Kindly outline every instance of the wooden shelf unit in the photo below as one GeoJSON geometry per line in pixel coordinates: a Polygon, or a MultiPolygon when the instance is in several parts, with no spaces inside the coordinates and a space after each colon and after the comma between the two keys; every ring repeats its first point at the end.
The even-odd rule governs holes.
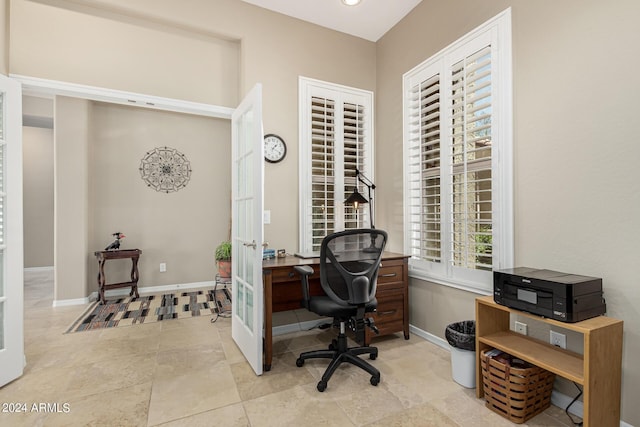
{"type": "Polygon", "coordinates": [[[567,323],[545,318],[503,306],[495,303],[492,296],[476,297],[476,396],[481,399],[484,395],[480,358],[481,351],[491,348],[496,348],[579,384],[583,387],[584,427],[597,427],[620,426],[621,373],[623,321],[604,316],[600,316],[575,323],[567,323]],[[554,326],[582,333],[584,341],[584,351],[583,355],[556,347],[542,341],[510,331],[510,317],[512,313],[554,326]]]}

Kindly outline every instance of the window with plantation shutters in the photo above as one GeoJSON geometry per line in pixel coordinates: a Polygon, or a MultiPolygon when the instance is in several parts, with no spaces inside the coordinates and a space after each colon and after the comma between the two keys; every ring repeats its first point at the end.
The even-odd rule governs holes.
{"type": "Polygon", "coordinates": [[[410,272],[415,277],[461,287],[491,290],[493,269],[512,267],[513,258],[511,102],[510,13],[506,11],[404,75],[403,81],[404,103],[405,229],[405,250],[411,257],[410,272]]]}
{"type": "Polygon", "coordinates": [[[361,184],[356,183],[356,169],[368,176],[372,176],[372,93],[301,77],[300,82],[300,211],[300,252],[318,251],[325,236],[336,231],[370,226],[368,210],[361,208],[357,210],[344,204],[344,200],[352,193],[355,185],[359,185],[359,191],[364,191],[361,184]]]}

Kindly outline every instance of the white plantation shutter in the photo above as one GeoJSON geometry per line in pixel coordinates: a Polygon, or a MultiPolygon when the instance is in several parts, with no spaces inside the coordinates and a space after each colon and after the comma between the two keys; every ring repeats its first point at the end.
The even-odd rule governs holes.
{"type": "Polygon", "coordinates": [[[324,236],[330,233],[335,229],[336,219],[336,210],[334,205],[335,193],[335,171],[336,167],[335,160],[336,155],[335,126],[335,101],[324,98],[312,97],[311,102],[311,213],[311,244],[313,248],[319,247],[324,236]]]}
{"type": "MultiPolygon", "coordinates": [[[[345,103],[343,106],[343,134],[344,142],[343,151],[344,155],[343,160],[343,168],[344,180],[340,200],[345,201],[353,191],[356,184],[356,168],[370,177],[371,168],[369,167],[365,134],[365,119],[366,111],[363,105],[352,103],[345,103]]],[[[369,222],[368,215],[368,207],[364,206],[357,210],[350,206],[344,206],[344,229],[353,229],[368,226],[369,222]]],[[[368,197],[366,190],[362,185],[358,183],[359,190],[368,197]]]]}
{"type": "Polygon", "coordinates": [[[493,269],[512,267],[513,253],[511,122],[510,13],[506,11],[406,74],[404,81],[405,251],[412,256],[409,270],[413,276],[442,283],[485,290],[491,290],[493,269]]]}
{"type": "Polygon", "coordinates": [[[491,159],[492,149],[492,96],[491,73],[491,47],[488,46],[452,66],[450,71],[451,85],[451,118],[449,162],[452,187],[450,224],[451,232],[451,261],[454,266],[472,269],[492,270],[492,164],[491,159]]]}
{"type": "MultiPolygon", "coordinates": [[[[356,168],[370,178],[372,173],[372,93],[309,79],[300,78],[300,140],[301,144],[300,171],[301,178],[300,195],[300,252],[319,251],[323,237],[333,232],[360,227],[369,226],[368,209],[360,208],[357,212],[353,207],[344,205],[344,201],[351,193],[356,185],[355,174],[356,168]]],[[[367,196],[366,189],[360,183],[359,190],[367,196]]]]}
{"type": "Polygon", "coordinates": [[[409,153],[408,157],[409,203],[410,254],[425,260],[437,263],[441,263],[441,199],[440,195],[441,179],[440,155],[441,147],[440,116],[440,76],[437,74],[421,81],[410,89],[410,104],[411,116],[410,120],[409,153]]]}

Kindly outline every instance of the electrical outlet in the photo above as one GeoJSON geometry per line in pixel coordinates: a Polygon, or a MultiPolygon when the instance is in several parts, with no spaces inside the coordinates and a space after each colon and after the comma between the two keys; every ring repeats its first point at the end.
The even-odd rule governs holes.
{"type": "Polygon", "coordinates": [[[566,335],[559,333],[555,331],[550,331],[550,343],[555,346],[557,346],[561,348],[566,349],[566,335]]]}
{"type": "Polygon", "coordinates": [[[525,335],[527,335],[527,325],[528,324],[517,321],[515,323],[515,331],[518,333],[525,335]]]}
{"type": "Polygon", "coordinates": [[[159,268],[159,270],[162,274],[162,272],[166,272],[166,263],[162,262],[164,263],[160,263],[159,268]]]}

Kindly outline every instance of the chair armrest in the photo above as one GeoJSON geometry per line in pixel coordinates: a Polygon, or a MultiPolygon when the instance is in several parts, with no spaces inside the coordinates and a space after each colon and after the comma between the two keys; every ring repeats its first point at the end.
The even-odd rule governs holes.
{"type": "Polygon", "coordinates": [[[296,270],[300,275],[304,277],[305,276],[312,275],[314,272],[313,268],[307,265],[301,265],[299,266],[294,266],[294,270],[296,270]]]}
{"type": "Polygon", "coordinates": [[[309,276],[313,274],[314,272],[313,268],[306,265],[300,266],[294,266],[294,270],[301,275],[301,283],[303,296],[303,300],[301,302],[303,307],[309,309],[309,301],[310,297],[309,292],[309,276]]]}

